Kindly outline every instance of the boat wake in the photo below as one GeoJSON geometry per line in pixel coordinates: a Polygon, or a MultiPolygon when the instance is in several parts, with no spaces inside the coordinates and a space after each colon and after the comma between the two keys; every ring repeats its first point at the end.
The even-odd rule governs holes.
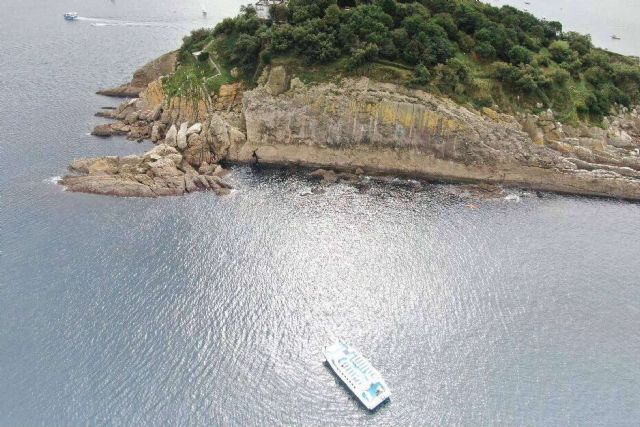
{"type": "Polygon", "coordinates": [[[110,27],[114,26],[137,27],[147,27],[170,28],[175,28],[175,27],[165,22],[143,21],[128,21],[111,19],[83,17],[79,17],[75,20],[86,22],[95,27],[110,27]]]}

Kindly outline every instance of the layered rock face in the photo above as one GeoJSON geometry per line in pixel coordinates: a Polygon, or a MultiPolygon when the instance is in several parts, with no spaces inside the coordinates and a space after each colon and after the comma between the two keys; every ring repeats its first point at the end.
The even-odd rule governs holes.
{"type": "Polygon", "coordinates": [[[219,161],[284,165],[293,164],[360,173],[401,175],[424,178],[512,185],[550,191],[640,200],[640,116],[637,110],[622,109],[605,120],[602,127],[569,127],[556,122],[552,111],[515,117],[486,108],[476,111],[421,91],[362,79],[345,79],[340,82],[306,86],[297,78],[289,76],[283,67],[275,67],[262,75],[258,88],[248,91],[239,83],[225,85],[205,103],[165,96],[161,78],[149,82],[139,98],[123,102],[118,108],[103,110],[99,115],[116,121],[95,127],[93,134],[100,136],[123,135],[135,140],[150,139],[165,149],[136,158],[105,158],[76,161],[70,168],[75,176],[65,177],[63,183],[73,191],[84,191],[104,194],[148,196],[181,194],[199,189],[218,188],[205,177],[203,181],[193,176],[212,176],[219,161]]]}
{"type": "Polygon", "coordinates": [[[489,110],[482,114],[424,92],[366,80],[345,80],[338,84],[323,84],[307,87],[292,79],[290,89],[278,90],[282,85],[270,77],[265,84],[243,94],[246,141],[242,146],[231,147],[227,156],[230,160],[242,162],[255,161],[273,164],[295,164],[351,170],[361,168],[367,171],[461,181],[479,181],[578,194],[640,199],[640,159],[638,155],[640,128],[637,112],[625,112],[612,122],[607,131],[596,128],[575,129],[561,126],[553,120],[552,113],[517,118],[489,110]]]}

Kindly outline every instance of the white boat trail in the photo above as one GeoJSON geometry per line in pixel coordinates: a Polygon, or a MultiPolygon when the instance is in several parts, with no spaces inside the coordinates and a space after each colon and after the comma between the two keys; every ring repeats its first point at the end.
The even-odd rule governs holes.
{"type": "Polygon", "coordinates": [[[126,27],[147,27],[170,28],[177,28],[177,26],[170,24],[166,22],[156,21],[131,21],[112,19],[105,18],[101,18],[83,17],[79,16],[76,21],[86,22],[95,27],[125,26],[126,27]]]}

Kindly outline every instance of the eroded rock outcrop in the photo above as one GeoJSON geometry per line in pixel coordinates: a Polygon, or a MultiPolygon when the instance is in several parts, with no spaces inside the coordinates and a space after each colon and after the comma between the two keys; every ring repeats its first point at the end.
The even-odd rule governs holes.
{"type": "Polygon", "coordinates": [[[144,154],[121,157],[110,156],[106,157],[75,159],[69,167],[71,174],[64,177],[61,182],[69,191],[128,197],[143,197],[176,196],[191,192],[205,190],[211,190],[220,195],[228,194],[233,187],[219,177],[225,172],[221,169],[216,169],[202,173],[198,172],[186,162],[178,150],[165,144],[160,144],[144,154]]]}

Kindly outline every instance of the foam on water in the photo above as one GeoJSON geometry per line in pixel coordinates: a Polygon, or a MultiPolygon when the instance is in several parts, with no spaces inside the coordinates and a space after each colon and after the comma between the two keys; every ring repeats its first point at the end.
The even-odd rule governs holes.
{"type": "Polygon", "coordinates": [[[60,176],[52,176],[54,177],[47,178],[43,181],[50,184],[58,184],[62,179],[62,177],[60,176]]]}
{"type": "Polygon", "coordinates": [[[112,19],[83,17],[78,17],[76,20],[90,23],[91,26],[96,27],[148,27],[171,28],[176,28],[176,26],[171,25],[166,22],[138,21],[128,21],[112,19]]]}

